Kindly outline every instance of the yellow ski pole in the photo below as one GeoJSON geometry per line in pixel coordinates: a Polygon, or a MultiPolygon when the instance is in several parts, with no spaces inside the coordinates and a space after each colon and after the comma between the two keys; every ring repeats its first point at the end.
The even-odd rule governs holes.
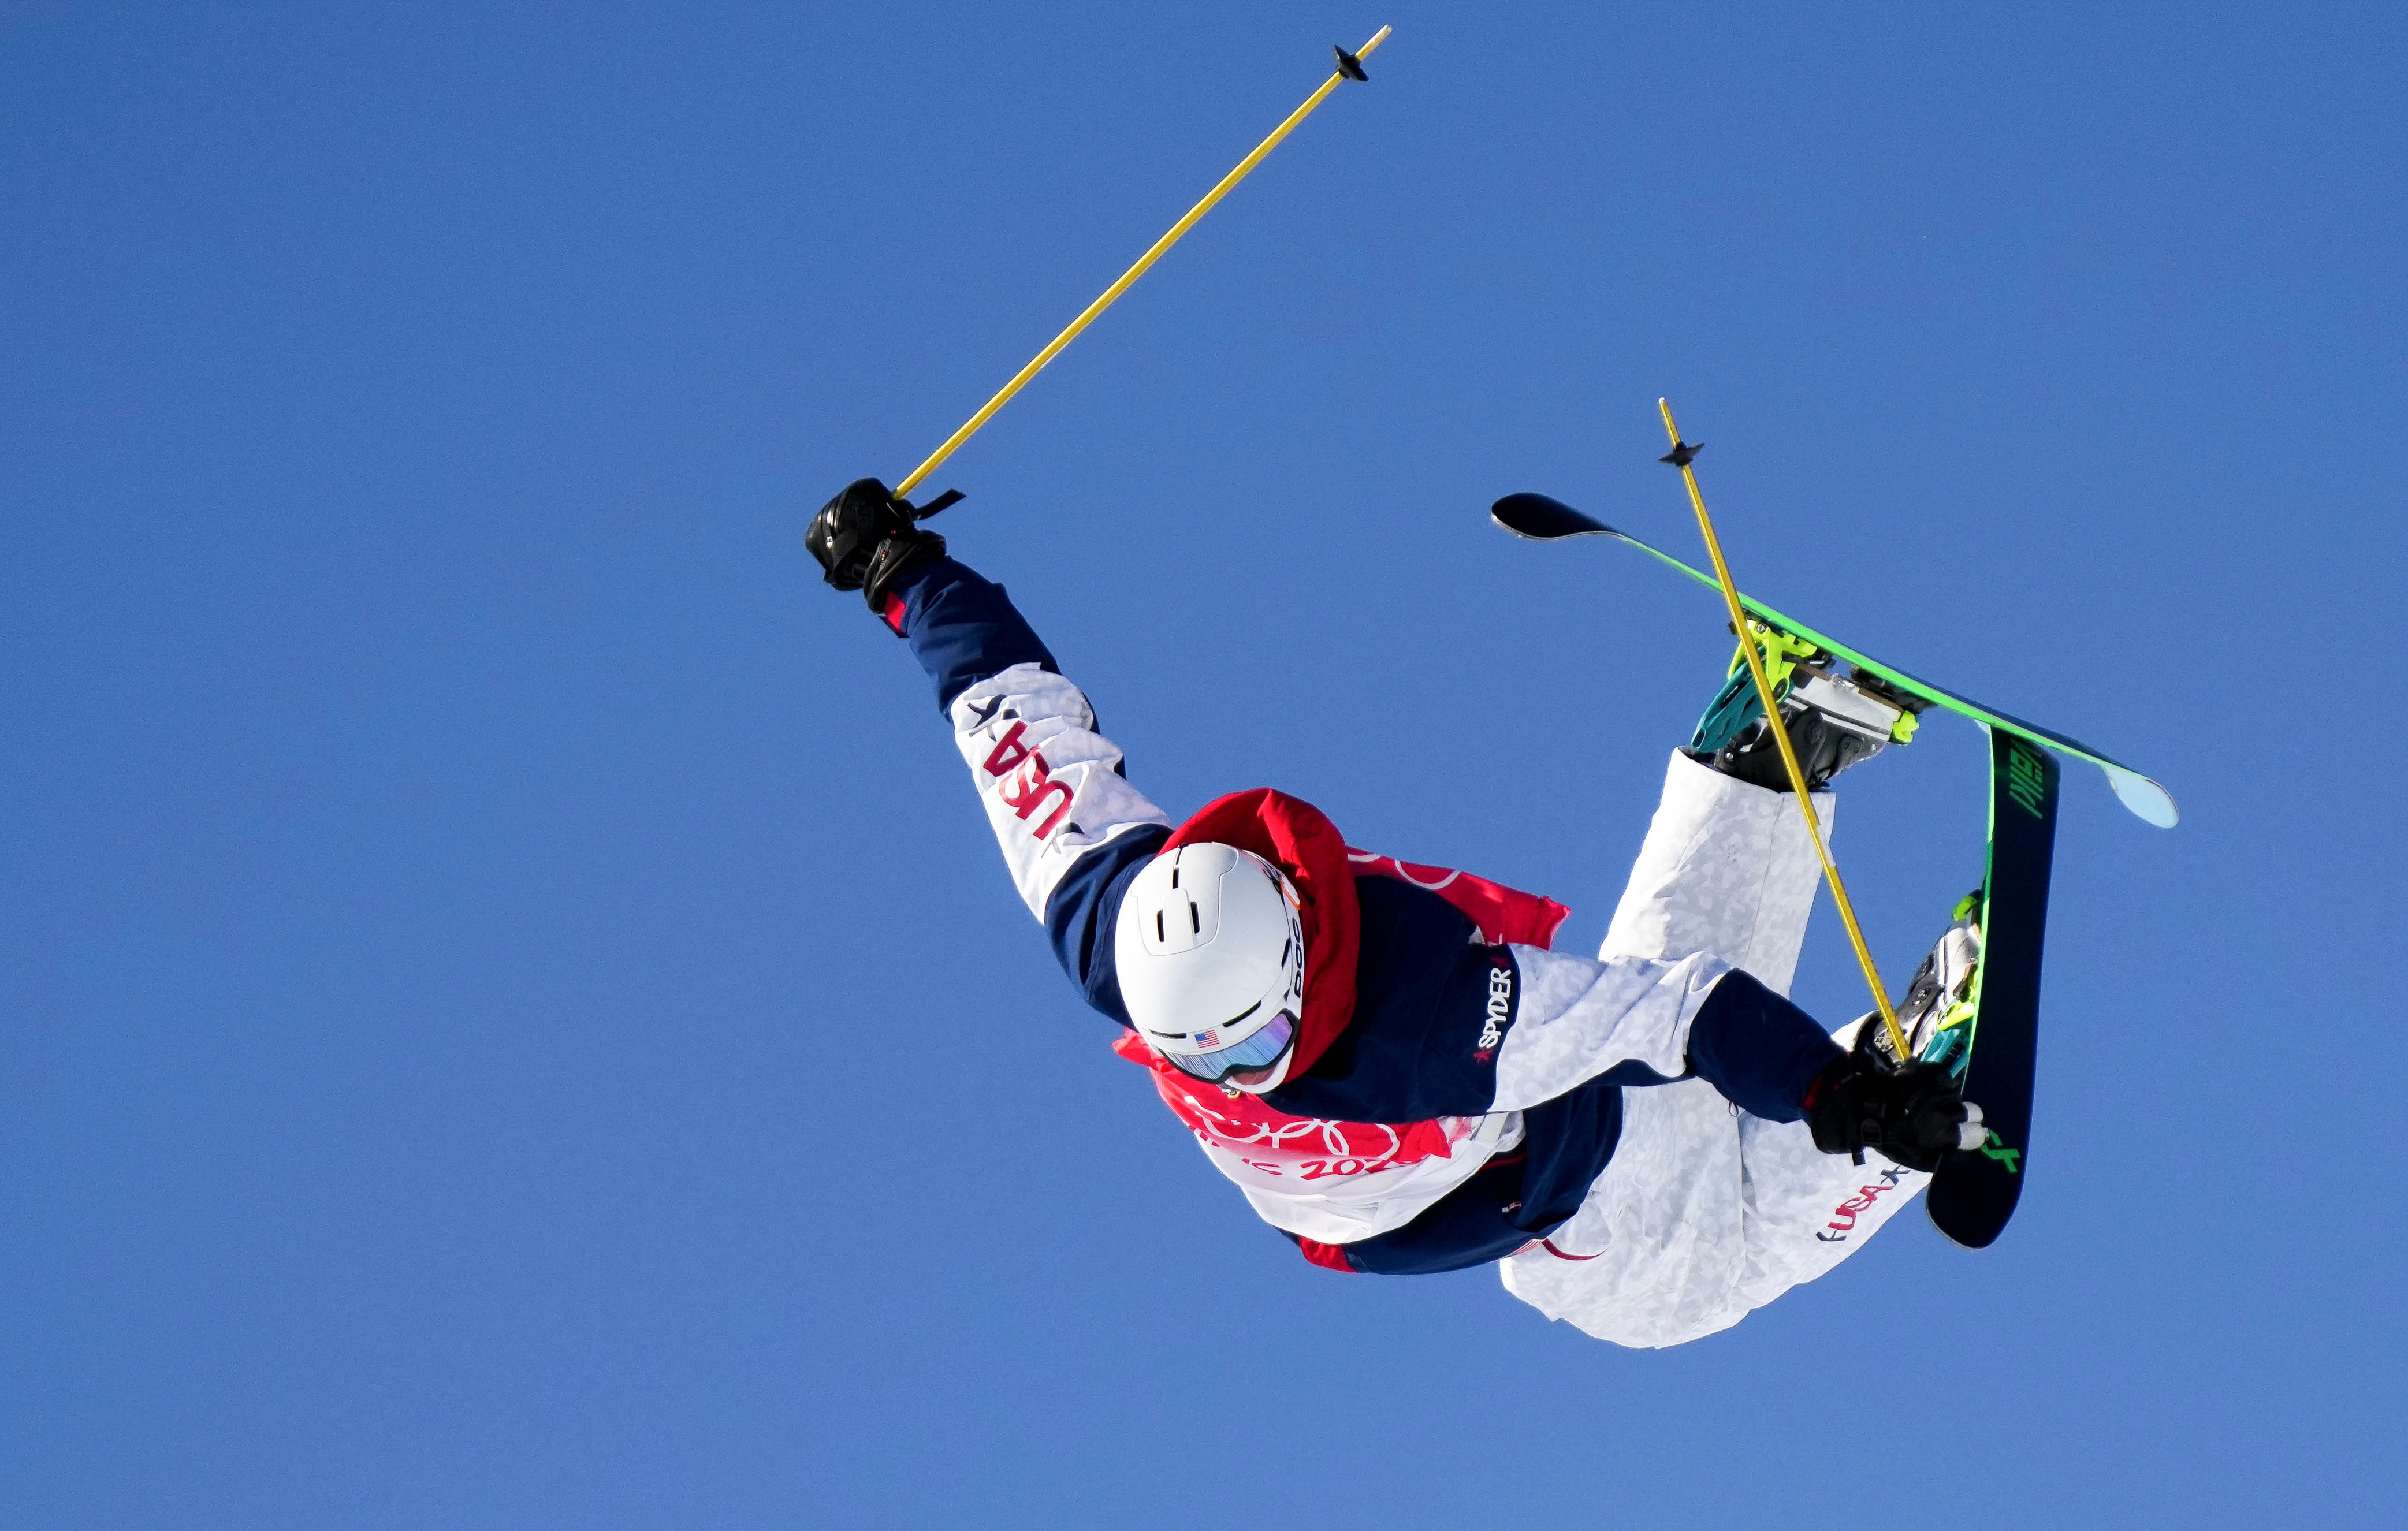
{"type": "Polygon", "coordinates": [[[1337,49],[1338,65],[1333,74],[1108,288],[893,491],[897,499],[907,494],[951,456],[1097,317],[1133,285],[1144,272],[1197,223],[1344,80],[1368,79],[1359,63],[1387,38],[1393,29],[1384,25],[1354,53],[1337,49]]]}
{"type": "Polygon", "coordinates": [[[1908,1057],[1906,1040],[1857,921],[1838,868],[1829,854],[1819,821],[1741,600],[1691,465],[1698,448],[1683,441],[1668,400],[1659,398],[1659,407],[1673,450],[1662,459],[1680,469],[1699,525],[1743,655],[1801,813],[1804,817],[1837,908],[1895,1052],[1901,1060],[1908,1057]]]}

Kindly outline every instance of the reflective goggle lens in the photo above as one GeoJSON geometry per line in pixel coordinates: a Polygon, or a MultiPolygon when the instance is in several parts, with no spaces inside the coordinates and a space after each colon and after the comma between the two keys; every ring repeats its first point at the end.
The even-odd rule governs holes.
{"type": "Polygon", "coordinates": [[[1266,1068],[1284,1053],[1296,1036],[1296,1016],[1283,1009],[1262,1027],[1240,1042],[1211,1052],[1195,1054],[1168,1052],[1164,1054],[1177,1068],[1205,1082],[1218,1082],[1235,1071],[1266,1068]]]}

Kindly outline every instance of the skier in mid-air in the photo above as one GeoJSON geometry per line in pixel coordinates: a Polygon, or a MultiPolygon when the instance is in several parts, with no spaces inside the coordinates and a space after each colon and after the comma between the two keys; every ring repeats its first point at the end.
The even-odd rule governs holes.
{"type": "MultiPolygon", "coordinates": [[[[1312,1263],[1337,1270],[1412,1275],[1498,1262],[1506,1288],[1549,1315],[1626,1346],[1668,1346],[1710,1334],[1838,1264],[1922,1187],[1942,1156],[1984,1142],[1981,1114],[1922,1053],[1935,1029],[1961,1016],[1979,954],[1978,934],[1963,917],[1946,930],[1899,1007],[1909,1056],[1895,1056],[1879,1023],[1826,1030],[1785,998],[1817,888],[1818,865],[1745,670],[1736,666],[1688,745],[1672,752],[1661,801],[1597,959],[1550,950],[1566,908],[1474,877],[1356,851],[1312,805],[1266,788],[1223,796],[1178,826],[1122,776],[1122,754],[1003,590],[956,561],[877,479],[859,479],[826,504],[805,537],[830,586],[858,592],[930,675],[1017,888],[1089,1004],[1126,1028],[1114,1051],[1141,1066],[1214,1165],[1312,1263]]],[[[1788,729],[1827,827],[1831,777],[1911,733],[1915,702],[1796,640],[1767,632],[1788,729]]]]}

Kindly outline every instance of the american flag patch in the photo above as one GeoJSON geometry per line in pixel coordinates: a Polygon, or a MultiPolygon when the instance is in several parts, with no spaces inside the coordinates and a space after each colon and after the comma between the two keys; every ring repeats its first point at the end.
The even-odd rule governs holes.
{"type": "Polygon", "coordinates": [[[1217,1029],[1195,1034],[1194,1040],[1199,1048],[1210,1050],[1220,1046],[1217,1029]]]}

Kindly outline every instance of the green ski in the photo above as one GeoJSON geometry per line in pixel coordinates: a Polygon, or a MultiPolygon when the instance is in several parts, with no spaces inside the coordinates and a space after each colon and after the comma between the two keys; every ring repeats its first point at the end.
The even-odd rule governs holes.
{"type": "MultiPolygon", "coordinates": [[[[1974,702],[1882,663],[1742,594],[1742,605],[1756,619],[1829,651],[1898,688],[1984,725],[2077,756],[2100,766],[2122,804],[2143,821],[2161,828],[2172,828],[2180,816],[2172,797],[2160,783],[2077,740],[1974,702]]],[[[1602,535],[1628,544],[1713,590],[1720,587],[1713,577],[1639,539],[1544,495],[1525,493],[1510,495],[1494,503],[1492,518],[1508,531],[1532,540],[1550,540],[1577,536],[1602,535]]]]}

